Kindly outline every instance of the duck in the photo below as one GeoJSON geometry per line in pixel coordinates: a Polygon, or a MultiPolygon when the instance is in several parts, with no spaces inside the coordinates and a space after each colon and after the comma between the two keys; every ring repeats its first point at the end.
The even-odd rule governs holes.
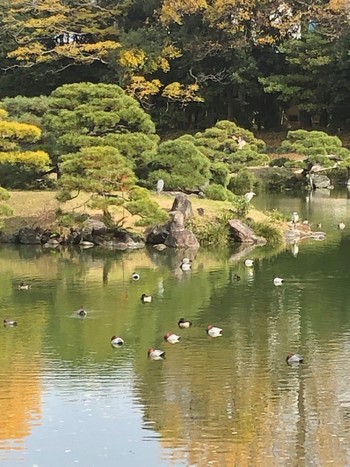
{"type": "Polygon", "coordinates": [[[250,259],[246,259],[244,263],[246,265],[244,266],[251,267],[252,267],[254,263],[254,261],[250,259]]]}
{"type": "Polygon", "coordinates": [[[161,360],[165,358],[165,351],[160,350],[153,347],[151,347],[148,351],[148,357],[153,360],[161,360]]]}
{"type": "Polygon", "coordinates": [[[19,290],[29,290],[30,287],[29,284],[27,284],[23,282],[21,282],[18,287],[19,290]]]}
{"type": "Polygon", "coordinates": [[[14,320],[8,319],[4,319],[3,323],[4,327],[12,327],[17,326],[17,322],[14,320]]]}
{"type": "Polygon", "coordinates": [[[273,280],[273,282],[275,286],[279,286],[283,284],[284,280],[284,279],[279,277],[275,277],[273,280]]]}
{"type": "Polygon", "coordinates": [[[111,345],[114,347],[119,347],[123,345],[124,344],[124,340],[120,337],[116,336],[112,336],[111,339],[111,345]]]}
{"type": "Polygon", "coordinates": [[[138,281],[140,279],[140,275],[134,272],[131,277],[134,281],[138,281]]]}
{"type": "Polygon", "coordinates": [[[344,230],[345,228],[345,224],[342,222],[341,221],[338,225],[338,229],[340,230],[344,230]]]}
{"type": "Polygon", "coordinates": [[[166,334],[164,336],[164,340],[165,340],[171,344],[175,344],[178,343],[181,338],[182,337],[170,332],[166,332],[166,334]]]}
{"type": "Polygon", "coordinates": [[[189,258],[185,257],[184,259],[183,257],[181,264],[180,263],[180,268],[184,271],[189,271],[191,268],[191,260],[189,258]]]}
{"type": "Polygon", "coordinates": [[[152,296],[148,295],[147,295],[143,293],[141,296],[141,299],[142,303],[151,303],[152,301],[152,296]]]}
{"type": "Polygon", "coordinates": [[[207,334],[211,337],[218,337],[222,336],[223,329],[216,327],[212,325],[208,325],[207,330],[207,334]]]}
{"type": "Polygon", "coordinates": [[[189,320],[184,319],[186,318],[180,318],[178,322],[179,329],[180,328],[188,328],[192,326],[192,322],[189,320]]]}
{"type": "Polygon", "coordinates": [[[302,363],[304,360],[302,356],[298,354],[289,353],[286,358],[286,363],[290,365],[290,364],[297,363],[302,363]]]}
{"type": "Polygon", "coordinates": [[[79,315],[81,317],[85,317],[87,316],[87,312],[83,307],[83,305],[81,305],[80,309],[76,312],[78,316],[79,315]]]}
{"type": "Polygon", "coordinates": [[[238,274],[234,273],[233,273],[231,277],[233,281],[240,281],[241,279],[241,278],[238,274]]]}

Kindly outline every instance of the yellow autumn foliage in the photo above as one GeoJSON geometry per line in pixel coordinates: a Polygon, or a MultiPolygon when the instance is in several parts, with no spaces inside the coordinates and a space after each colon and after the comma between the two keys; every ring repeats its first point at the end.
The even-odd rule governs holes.
{"type": "Polygon", "coordinates": [[[39,170],[46,170],[50,164],[50,160],[49,156],[46,152],[42,151],[14,151],[12,152],[0,152],[0,164],[8,163],[9,164],[21,163],[23,164],[35,166],[39,170]]]}
{"type": "Polygon", "coordinates": [[[146,55],[144,51],[141,49],[130,49],[122,52],[119,58],[119,62],[123,67],[131,69],[139,69],[143,67],[145,63],[146,59],[146,55]]]}
{"type": "Polygon", "coordinates": [[[21,46],[7,54],[7,58],[13,58],[19,61],[30,61],[38,57],[45,57],[45,49],[43,45],[38,42],[33,42],[26,46],[21,46]]]}
{"type": "Polygon", "coordinates": [[[199,86],[196,84],[185,85],[178,82],[173,82],[166,86],[162,92],[162,96],[170,100],[180,102],[184,105],[188,104],[190,102],[203,102],[204,100],[203,98],[197,95],[198,89],[199,91],[199,86]]]}
{"type": "Polygon", "coordinates": [[[174,22],[181,25],[182,18],[186,15],[194,14],[207,8],[208,4],[206,0],[164,0],[162,5],[160,19],[163,24],[169,24],[174,22]]]}
{"type": "Polygon", "coordinates": [[[57,25],[61,26],[66,20],[66,18],[64,14],[55,14],[57,15],[52,15],[48,17],[32,18],[28,19],[26,22],[26,26],[30,28],[37,29],[42,29],[49,30],[53,27],[57,25]]]}
{"type": "Polygon", "coordinates": [[[40,139],[41,135],[41,129],[33,125],[18,122],[14,121],[0,121],[0,138],[15,140],[21,140],[25,141],[34,142],[40,139]]]}
{"type": "Polygon", "coordinates": [[[0,107],[0,121],[5,120],[6,120],[6,119],[8,115],[7,111],[5,109],[1,109],[0,107]]]}
{"type": "Polygon", "coordinates": [[[181,57],[183,54],[180,49],[171,44],[169,44],[163,48],[161,55],[169,59],[175,59],[181,57]]]}
{"type": "Polygon", "coordinates": [[[155,79],[150,81],[146,80],[143,76],[136,76],[136,75],[132,77],[128,86],[126,89],[126,92],[141,101],[148,97],[148,96],[157,94],[162,86],[161,80],[155,79]]]}

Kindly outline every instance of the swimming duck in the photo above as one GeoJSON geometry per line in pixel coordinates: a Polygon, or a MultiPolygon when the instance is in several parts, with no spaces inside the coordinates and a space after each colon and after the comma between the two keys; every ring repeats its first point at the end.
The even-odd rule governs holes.
{"type": "Polygon", "coordinates": [[[273,280],[273,282],[275,286],[279,286],[283,284],[284,280],[284,279],[279,277],[275,277],[273,280]]]}
{"type": "Polygon", "coordinates": [[[162,360],[164,357],[165,359],[165,351],[159,350],[152,347],[148,351],[148,357],[153,360],[162,360]]]}
{"type": "Polygon", "coordinates": [[[183,257],[181,264],[180,263],[180,268],[184,271],[189,271],[191,268],[191,260],[189,258],[185,257],[184,259],[183,257]]]}
{"type": "Polygon", "coordinates": [[[17,326],[17,322],[13,320],[9,319],[4,319],[3,324],[6,327],[12,327],[17,326]]]}
{"type": "Polygon", "coordinates": [[[192,326],[192,322],[189,320],[184,319],[186,318],[180,318],[178,322],[178,326],[181,328],[188,328],[192,326]]]}
{"type": "Polygon", "coordinates": [[[29,290],[30,286],[27,284],[23,282],[21,282],[18,287],[19,290],[29,290]]]}
{"type": "Polygon", "coordinates": [[[181,338],[181,337],[173,333],[169,332],[167,332],[164,336],[164,340],[165,340],[171,344],[175,344],[178,343],[181,338]]]}
{"type": "Polygon", "coordinates": [[[246,259],[244,263],[246,265],[244,266],[251,267],[252,267],[254,262],[254,261],[250,259],[246,259]]]}
{"type": "Polygon", "coordinates": [[[141,298],[142,303],[151,303],[152,301],[152,296],[144,294],[143,295],[142,293],[141,298]]]}
{"type": "Polygon", "coordinates": [[[339,230],[344,230],[345,228],[345,224],[342,222],[341,221],[338,225],[339,230]]]}
{"type": "Polygon", "coordinates": [[[304,359],[303,358],[301,355],[297,354],[295,354],[289,353],[286,358],[286,363],[289,364],[298,363],[302,363],[304,359]]]}
{"type": "Polygon", "coordinates": [[[208,335],[212,337],[218,337],[222,336],[223,329],[216,327],[212,325],[208,325],[207,330],[208,335]]]}
{"type": "Polygon", "coordinates": [[[241,279],[241,277],[235,273],[233,273],[231,277],[232,279],[232,280],[236,281],[240,281],[241,279]]]}
{"type": "Polygon", "coordinates": [[[138,281],[140,279],[140,275],[134,272],[132,275],[133,276],[131,276],[134,281],[138,281]]]}
{"type": "Polygon", "coordinates": [[[85,317],[87,316],[87,312],[83,307],[83,305],[81,305],[80,309],[76,312],[78,316],[79,315],[81,317],[85,317]]]}
{"type": "Polygon", "coordinates": [[[124,340],[120,337],[116,336],[112,336],[111,341],[111,345],[114,347],[119,347],[123,345],[124,344],[124,340]]]}

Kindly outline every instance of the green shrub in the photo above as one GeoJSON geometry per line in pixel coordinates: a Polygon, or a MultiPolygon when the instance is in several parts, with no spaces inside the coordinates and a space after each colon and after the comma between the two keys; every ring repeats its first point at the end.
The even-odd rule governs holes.
{"type": "Polygon", "coordinates": [[[266,221],[262,222],[255,222],[251,220],[246,222],[254,231],[254,233],[258,236],[264,237],[267,241],[268,244],[275,246],[281,244],[283,240],[281,232],[277,227],[266,221]]]}
{"type": "Polygon", "coordinates": [[[204,192],[207,197],[208,198],[213,200],[224,201],[232,201],[234,200],[234,196],[229,190],[225,188],[221,185],[213,184],[211,184],[204,189],[204,192]]]}
{"type": "Polygon", "coordinates": [[[56,215],[57,220],[60,226],[66,227],[68,228],[72,227],[83,226],[86,221],[89,217],[86,213],[65,212],[60,208],[58,208],[55,213],[56,215]]]}
{"type": "Polygon", "coordinates": [[[214,219],[209,219],[201,217],[195,217],[189,222],[189,227],[192,231],[201,245],[206,246],[210,245],[215,246],[224,246],[228,244],[230,239],[230,235],[228,221],[229,218],[232,218],[232,214],[227,212],[223,212],[214,219]]]}
{"type": "Polygon", "coordinates": [[[256,179],[255,175],[247,170],[243,169],[238,172],[237,175],[231,177],[229,182],[228,189],[232,192],[238,195],[242,195],[247,192],[252,191],[254,186],[256,183],[256,179]]]}

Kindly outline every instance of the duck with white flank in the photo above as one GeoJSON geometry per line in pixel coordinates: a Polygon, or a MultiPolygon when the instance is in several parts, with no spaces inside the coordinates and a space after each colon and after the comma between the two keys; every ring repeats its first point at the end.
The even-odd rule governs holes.
{"type": "Polygon", "coordinates": [[[283,284],[284,280],[284,279],[279,277],[275,277],[273,280],[274,285],[277,286],[281,286],[283,284]]]}
{"type": "Polygon", "coordinates": [[[184,271],[189,271],[191,268],[191,260],[189,258],[185,257],[184,259],[183,257],[181,264],[180,263],[180,268],[184,271]]]}
{"type": "Polygon", "coordinates": [[[76,311],[78,312],[76,312],[78,316],[82,317],[86,317],[87,316],[87,312],[84,308],[82,304],[80,308],[80,309],[76,311]]]}
{"type": "Polygon", "coordinates": [[[246,259],[244,263],[245,265],[245,266],[249,267],[253,267],[254,261],[250,259],[246,259]]]}
{"type": "Polygon", "coordinates": [[[286,363],[290,365],[296,363],[302,363],[304,360],[302,356],[298,354],[289,353],[286,358],[286,363]]]}
{"type": "Polygon", "coordinates": [[[111,345],[116,348],[117,347],[119,347],[123,345],[124,344],[124,340],[120,337],[116,336],[112,336],[111,341],[111,345]]]}
{"type": "Polygon", "coordinates": [[[132,275],[133,276],[131,276],[134,281],[138,281],[140,279],[140,275],[134,272],[132,275]]]}
{"type": "Polygon", "coordinates": [[[178,326],[181,328],[188,328],[192,326],[192,322],[189,320],[184,319],[186,318],[180,318],[178,322],[178,326]]]}
{"type": "Polygon", "coordinates": [[[166,332],[166,334],[164,336],[164,340],[165,340],[171,344],[175,344],[178,343],[181,338],[181,337],[175,334],[170,332],[166,332]]]}
{"type": "Polygon", "coordinates": [[[30,287],[29,284],[27,284],[23,282],[21,282],[18,287],[19,290],[29,290],[30,287]]]}
{"type": "Polygon", "coordinates": [[[216,327],[212,325],[208,325],[207,330],[207,334],[211,337],[218,337],[222,336],[223,329],[216,327]]]}
{"type": "Polygon", "coordinates": [[[153,360],[163,360],[165,357],[165,351],[160,350],[152,347],[148,351],[148,357],[153,360]]]}
{"type": "Polygon", "coordinates": [[[17,322],[13,320],[9,319],[4,319],[3,323],[4,327],[12,327],[17,326],[17,322]]]}
{"type": "Polygon", "coordinates": [[[152,301],[152,296],[144,294],[143,295],[142,293],[141,298],[142,303],[151,303],[152,301]]]}

